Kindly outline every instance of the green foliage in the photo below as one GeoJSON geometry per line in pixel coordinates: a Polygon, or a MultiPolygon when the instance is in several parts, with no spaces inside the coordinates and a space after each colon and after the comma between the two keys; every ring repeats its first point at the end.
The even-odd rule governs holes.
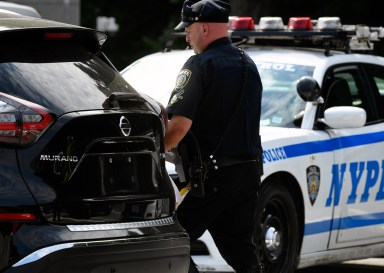
{"type": "Polygon", "coordinates": [[[163,0],[131,1],[133,0],[123,1],[91,0],[81,0],[81,25],[87,27],[96,28],[96,16],[116,17],[116,24],[119,24],[119,31],[113,35],[108,33],[108,38],[104,46],[104,51],[114,64],[117,69],[121,70],[137,59],[147,54],[163,50],[166,37],[173,29],[179,21],[181,8],[183,0],[163,0]]]}
{"type": "MultiPolygon", "coordinates": [[[[126,0],[81,0],[81,26],[96,28],[96,15],[115,17],[120,27],[119,31],[114,35],[109,34],[103,50],[119,70],[123,69],[137,59],[147,54],[164,50],[166,38],[179,21],[182,4],[184,0],[148,0],[144,1],[126,0]]],[[[341,18],[343,24],[366,24],[372,26],[380,26],[382,22],[381,10],[379,6],[380,1],[374,0],[365,0],[363,5],[360,0],[342,0],[336,1],[332,0],[280,0],[272,2],[265,0],[260,1],[250,0],[227,0],[232,6],[232,15],[252,16],[256,22],[263,16],[281,16],[286,24],[290,16],[308,16],[315,19],[321,16],[337,16],[341,18]]],[[[380,49],[384,51],[382,44],[380,49]]],[[[181,41],[183,47],[185,42],[181,41]]]]}

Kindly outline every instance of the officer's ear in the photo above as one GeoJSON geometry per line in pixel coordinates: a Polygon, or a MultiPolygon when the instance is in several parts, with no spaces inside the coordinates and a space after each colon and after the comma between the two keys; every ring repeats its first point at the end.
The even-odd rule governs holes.
{"type": "Polygon", "coordinates": [[[209,25],[207,24],[202,24],[202,29],[204,34],[207,34],[209,30],[209,25]]]}

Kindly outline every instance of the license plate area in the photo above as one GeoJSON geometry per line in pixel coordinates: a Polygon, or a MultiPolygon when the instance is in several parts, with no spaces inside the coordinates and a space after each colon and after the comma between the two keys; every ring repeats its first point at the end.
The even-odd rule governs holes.
{"type": "Polygon", "coordinates": [[[150,154],[144,155],[131,155],[109,156],[103,156],[99,157],[99,163],[101,175],[100,179],[101,195],[120,194],[118,193],[128,194],[137,193],[141,191],[140,182],[144,188],[146,181],[151,179],[154,166],[150,154]]]}
{"type": "Polygon", "coordinates": [[[79,163],[77,168],[70,180],[69,184],[77,188],[76,192],[80,192],[80,198],[95,198],[115,196],[123,196],[135,194],[153,194],[158,193],[158,182],[161,177],[160,156],[153,139],[140,137],[135,138],[112,140],[101,140],[91,145],[79,163]]]}

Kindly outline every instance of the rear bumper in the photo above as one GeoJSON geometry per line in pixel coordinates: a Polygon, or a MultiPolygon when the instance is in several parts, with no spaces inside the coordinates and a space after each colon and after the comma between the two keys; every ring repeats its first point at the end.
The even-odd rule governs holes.
{"type": "Polygon", "coordinates": [[[60,272],[83,273],[89,272],[96,273],[112,272],[117,273],[122,272],[149,273],[147,272],[172,273],[179,273],[188,272],[190,247],[189,246],[189,237],[184,233],[167,234],[169,235],[109,240],[87,241],[59,244],[37,250],[19,261],[3,272],[10,273],[29,273],[33,272],[37,273],[60,272]]]}

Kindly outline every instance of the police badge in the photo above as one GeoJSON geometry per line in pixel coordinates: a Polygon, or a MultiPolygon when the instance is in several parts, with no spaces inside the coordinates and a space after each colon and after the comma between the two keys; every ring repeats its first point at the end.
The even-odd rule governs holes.
{"type": "Polygon", "coordinates": [[[309,199],[310,199],[311,205],[315,205],[314,204],[318,195],[320,184],[320,171],[319,167],[315,166],[309,166],[306,171],[307,183],[309,199]]]}

